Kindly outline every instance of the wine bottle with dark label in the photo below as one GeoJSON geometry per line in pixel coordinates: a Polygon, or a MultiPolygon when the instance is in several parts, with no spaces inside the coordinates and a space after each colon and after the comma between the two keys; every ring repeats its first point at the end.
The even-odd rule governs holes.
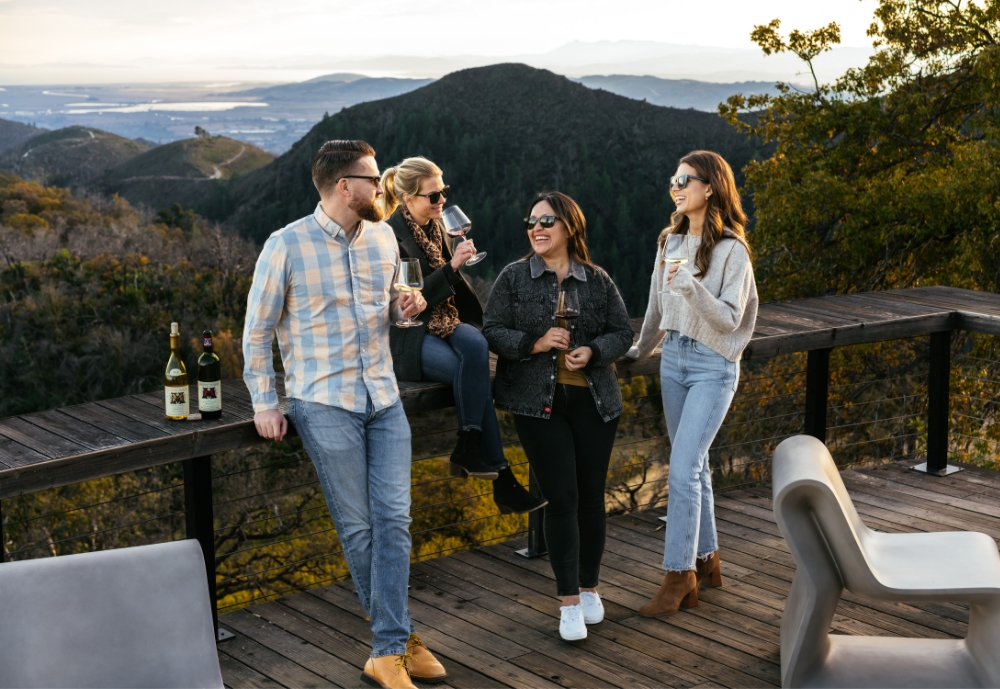
{"type": "Polygon", "coordinates": [[[203,334],[203,345],[204,351],[198,360],[198,405],[203,419],[217,419],[221,417],[222,411],[221,367],[219,357],[213,352],[213,336],[211,331],[205,330],[203,334]]]}
{"type": "Polygon", "coordinates": [[[168,419],[175,420],[185,420],[189,413],[189,400],[188,377],[180,352],[180,339],[178,323],[171,323],[170,344],[171,353],[167,363],[164,377],[165,391],[165,414],[168,419]]]}

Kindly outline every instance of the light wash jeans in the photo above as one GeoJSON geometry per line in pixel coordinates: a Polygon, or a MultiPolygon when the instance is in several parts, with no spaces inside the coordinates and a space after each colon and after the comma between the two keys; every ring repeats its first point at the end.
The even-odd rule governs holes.
{"type": "Polygon", "coordinates": [[[668,506],[663,567],[670,571],[686,571],[695,569],[696,557],[707,557],[718,548],[708,451],[725,417],[738,385],[740,367],[738,362],[732,362],[700,343],[674,331],[669,331],[662,347],[660,377],[661,393],[671,445],[668,506]]]}
{"type": "Polygon", "coordinates": [[[447,341],[429,333],[424,335],[421,354],[421,366],[423,378],[452,386],[456,403],[459,425],[463,429],[476,429],[482,432],[484,449],[491,466],[498,470],[507,466],[492,396],[492,383],[490,377],[488,344],[479,330],[471,325],[461,322],[447,341]]]}
{"type": "Polygon", "coordinates": [[[410,531],[411,431],[400,401],[380,411],[374,411],[370,398],[365,413],[356,413],[328,405],[291,399],[289,414],[313,462],[362,604],[369,615],[373,639],[372,657],[404,654],[409,635],[413,630],[407,605],[411,541],[410,531]]]}

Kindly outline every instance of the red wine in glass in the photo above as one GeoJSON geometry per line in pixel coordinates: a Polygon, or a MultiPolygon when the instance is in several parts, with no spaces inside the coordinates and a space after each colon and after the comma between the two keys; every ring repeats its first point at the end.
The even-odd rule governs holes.
{"type": "MultiPolygon", "coordinates": [[[[453,206],[446,209],[443,214],[442,220],[448,235],[453,237],[460,238],[464,241],[464,237],[471,231],[471,222],[458,206],[453,206]]],[[[487,255],[486,252],[482,251],[466,261],[464,265],[472,266],[479,262],[487,255]]]]}
{"type": "Polygon", "coordinates": [[[571,322],[580,315],[580,309],[578,295],[575,290],[566,291],[560,290],[554,315],[558,319],[564,319],[566,322],[566,327],[571,333],[571,341],[568,349],[573,349],[572,340],[572,331],[571,322]]]}

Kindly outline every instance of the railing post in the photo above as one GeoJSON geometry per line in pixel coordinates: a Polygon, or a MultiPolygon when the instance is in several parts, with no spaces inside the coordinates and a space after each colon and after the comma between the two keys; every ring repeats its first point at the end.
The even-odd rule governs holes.
{"type": "MultiPolygon", "coordinates": [[[[529,513],[528,538],[528,547],[515,552],[529,559],[548,553],[544,533],[544,507],[529,513]]],[[[529,491],[531,495],[541,497],[541,492],[534,474],[530,471],[530,478],[529,491]]]]}
{"type": "Polygon", "coordinates": [[[913,467],[914,470],[929,474],[944,476],[961,470],[962,468],[948,465],[949,428],[950,414],[951,331],[944,331],[930,334],[930,356],[928,385],[927,458],[926,462],[913,467]]]}
{"type": "Polygon", "coordinates": [[[827,428],[827,411],[829,380],[829,361],[831,348],[812,350],[808,352],[806,379],[805,421],[804,426],[805,434],[812,436],[825,443],[827,428]]]}
{"type": "Polygon", "coordinates": [[[220,641],[233,637],[232,633],[219,628],[218,622],[215,557],[213,501],[211,467],[211,456],[204,456],[183,461],[186,526],[187,538],[198,540],[205,560],[208,588],[216,639],[220,641]]]}

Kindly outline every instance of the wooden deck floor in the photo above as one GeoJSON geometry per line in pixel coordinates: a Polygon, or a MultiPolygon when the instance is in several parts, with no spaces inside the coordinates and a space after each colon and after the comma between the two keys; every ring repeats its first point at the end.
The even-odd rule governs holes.
{"type": "MultiPolygon", "coordinates": [[[[662,577],[662,509],[611,518],[601,585],[607,613],[605,622],[589,628],[589,639],[571,644],[558,638],[558,604],[548,559],[525,560],[513,552],[524,543],[513,541],[413,565],[409,606],[420,635],[451,672],[450,687],[755,687],[780,685],[778,626],[795,566],[771,513],[770,487],[723,492],[716,498],[724,587],[701,592],[701,605],[661,620],[638,617],[635,610],[654,593],[662,577]]],[[[225,684],[231,687],[356,687],[369,650],[370,634],[351,584],[343,583],[225,614],[219,623],[238,635],[218,646],[225,684]]],[[[945,477],[928,477],[908,470],[911,462],[843,473],[844,479],[859,512],[871,528],[887,532],[976,530],[1000,540],[1000,473],[973,468],[945,477]]],[[[841,634],[946,638],[966,635],[968,606],[956,604],[910,604],[874,602],[845,593],[831,631],[841,634]]]]}

